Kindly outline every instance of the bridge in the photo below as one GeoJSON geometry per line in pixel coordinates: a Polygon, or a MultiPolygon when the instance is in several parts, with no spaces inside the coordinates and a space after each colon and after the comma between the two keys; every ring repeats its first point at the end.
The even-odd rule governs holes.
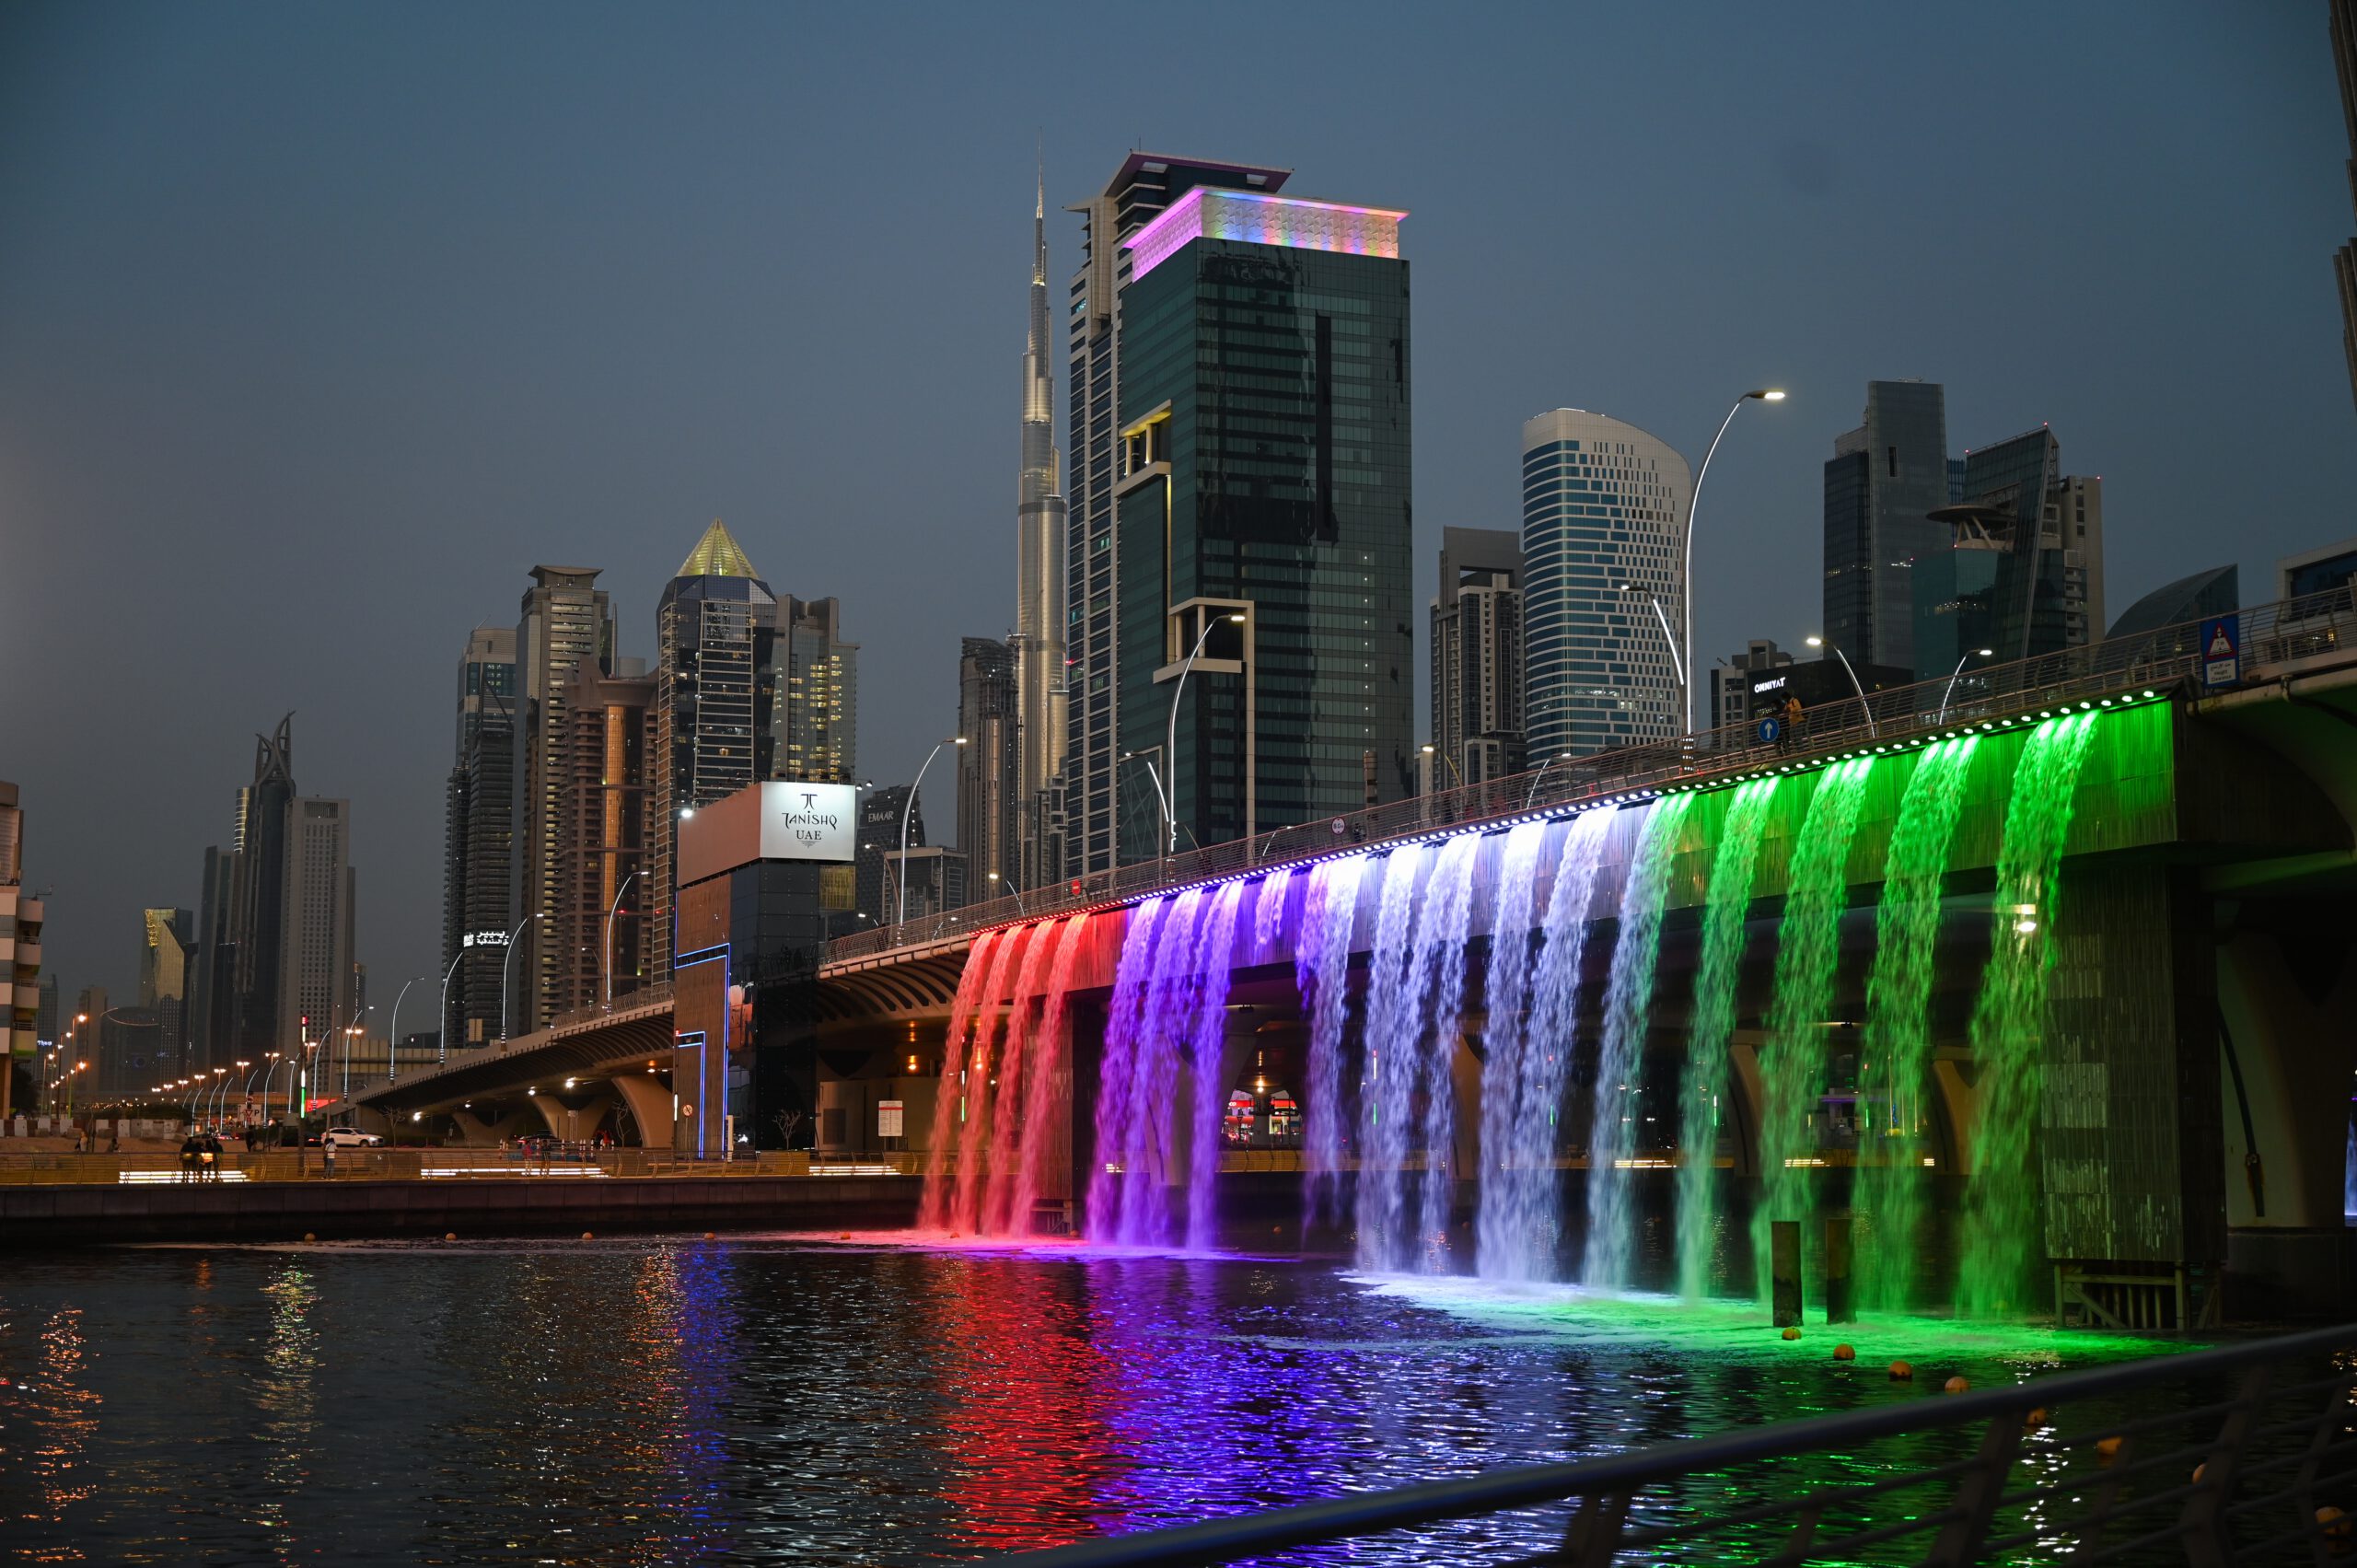
{"type": "MultiPolygon", "coordinates": [[[[1740,728],[1545,765],[1527,773],[1150,861],[831,943],[807,993],[803,1048],[815,1056],[813,1133],[820,1153],[926,1153],[954,1020],[1024,1009],[1019,987],[1044,980],[1047,934],[1058,934],[1069,1084],[1056,1108],[1062,1175],[1046,1197],[1076,1201],[1074,1171],[1090,1169],[1097,1074],[1122,958],[1138,912],[1235,883],[1254,889],[1225,939],[1223,1092],[1252,1098],[1229,1144],[1280,1148],[1295,1142],[1315,1025],[1295,944],[1306,888],[1320,863],[1374,855],[1685,794],[1699,802],[1663,900],[1659,972],[1645,1049],[1675,1056],[1691,1027],[1712,865],[1738,788],[1777,779],[1815,790],[1841,765],[1887,761],[1866,794],[1845,866],[1828,1029],[1855,1039],[1906,760],[1970,738],[1986,756],[1963,800],[1939,886],[1948,915],[1988,919],[1999,879],[2011,770],[2038,727],[2061,714],[2088,714],[2096,726],[2061,856],[2066,877],[2049,1028],[2057,1093],[2041,1112],[2049,1150],[2072,1149],[2067,1170],[2048,1169],[2049,1228],[2079,1229],[2081,1256],[2129,1277],[2157,1265],[2181,1296],[2213,1264],[2314,1289],[2346,1268],[2341,1177],[2355,1043],[2341,1020],[2356,1013],[2357,613],[2347,590],[2242,610],[2238,679],[2209,691],[2197,622],[1818,707],[1800,736],[1770,746],[1740,728]],[[1042,947],[1039,973],[969,974],[977,949],[1017,936],[1042,947]]],[[[603,1124],[631,1142],[658,1142],[671,1109],[668,1000],[657,993],[402,1075],[354,1101],[388,1121],[452,1114],[474,1136],[528,1124],[575,1137],[603,1124]]],[[[1712,1160],[1743,1179],[1760,1179],[1768,974],[1807,819],[1797,813],[1766,831],[1741,922],[1759,935],[1734,994],[1728,1121],[1712,1160]]],[[[1944,936],[1929,993],[1936,1104],[1925,1120],[1925,1164],[1961,1179],[1980,1167],[1977,1063],[1962,1044],[1981,960],[1944,936]]],[[[1485,995],[1480,967],[1501,904],[1499,854],[1472,866],[1453,1131],[1457,1169],[1479,1170],[1485,995]]],[[[1360,1029],[1378,912],[1354,911],[1346,953],[1360,1029]]],[[[1615,841],[1596,870],[1607,890],[1626,889],[1631,843],[1615,841]]],[[[1671,1139],[1629,1153],[1671,1167],[1701,1156],[1671,1139]]],[[[1591,1033],[1605,976],[1587,975],[1578,1030],[1591,1033]]],[[[1169,1109],[1191,1116],[1192,1064],[1180,1063],[1169,1109]]],[[[1167,1179],[1190,1179],[1185,1147],[1174,1148],[1167,1179]]],[[[1842,1166],[1860,1153],[1831,1145],[1814,1163],[1842,1166]]]]}

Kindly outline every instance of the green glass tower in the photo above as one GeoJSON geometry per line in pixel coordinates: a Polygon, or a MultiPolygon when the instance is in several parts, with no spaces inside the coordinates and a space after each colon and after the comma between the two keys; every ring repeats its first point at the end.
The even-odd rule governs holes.
{"type": "Polygon", "coordinates": [[[1129,792],[1118,827],[1122,859],[1149,858],[1174,836],[1180,850],[1316,821],[1413,793],[1409,273],[1397,244],[1400,213],[1207,186],[1190,190],[1130,238],[1130,277],[1121,296],[1116,494],[1120,750],[1153,768],[1176,827],[1155,820],[1154,792],[1129,792]]]}

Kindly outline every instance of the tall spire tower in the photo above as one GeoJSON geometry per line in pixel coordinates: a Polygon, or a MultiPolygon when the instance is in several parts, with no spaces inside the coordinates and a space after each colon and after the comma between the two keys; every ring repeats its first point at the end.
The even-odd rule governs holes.
{"type": "Polygon", "coordinates": [[[1062,768],[1066,739],[1064,530],[1066,515],[1054,442],[1053,377],[1044,215],[1044,167],[1036,188],[1034,264],[1030,288],[1028,333],[1024,360],[1018,492],[1018,575],[1016,632],[1013,638],[1019,729],[1016,784],[1025,827],[1020,875],[1024,886],[1037,886],[1059,874],[1047,793],[1062,768]]]}

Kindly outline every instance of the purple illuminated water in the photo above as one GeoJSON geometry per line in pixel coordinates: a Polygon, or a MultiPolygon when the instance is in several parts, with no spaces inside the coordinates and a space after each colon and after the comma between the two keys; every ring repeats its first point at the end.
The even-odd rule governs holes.
{"type": "Polygon", "coordinates": [[[1311,1023],[1304,1111],[1305,1220],[1313,1226],[1322,1219],[1340,1221],[1342,1214],[1341,1178],[1349,1120],[1344,1101],[1341,1057],[1350,1008],[1349,968],[1361,885],[1367,867],[1382,864],[1362,855],[1320,863],[1312,870],[1295,951],[1296,987],[1311,1023]]]}
{"type": "Polygon", "coordinates": [[[1188,1167],[1187,1244],[1191,1249],[1209,1249],[1214,1245],[1216,1181],[1220,1162],[1222,1123],[1230,1083],[1225,1069],[1226,1005],[1233,966],[1234,934],[1244,882],[1222,884],[1212,898],[1197,947],[1194,981],[1190,990],[1190,1063],[1192,1085],[1192,1133],[1188,1167]]]}
{"type": "Polygon", "coordinates": [[[1424,1028],[1421,998],[1413,992],[1415,909],[1430,848],[1419,842],[1393,848],[1385,865],[1375,937],[1369,961],[1361,1097],[1359,1154],[1354,1191],[1358,1260],[1363,1268],[1390,1272],[1409,1265],[1410,1247],[1403,1231],[1405,1196],[1403,1180],[1412,1127],[1420,1037],[1424,1028]]]}

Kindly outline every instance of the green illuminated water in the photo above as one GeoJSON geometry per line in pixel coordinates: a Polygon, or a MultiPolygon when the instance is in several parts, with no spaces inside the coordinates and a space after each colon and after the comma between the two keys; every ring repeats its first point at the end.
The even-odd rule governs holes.
{"type": "Polygon", "coordinates": [[[1696,1300],[1708,1292],[1718,1191],[1715,1160],[1723,1100],[1727,1093],[1726,1054],[1736,1009],[1736,990],[1759,847],[1781,781],[1772,776],[1741,784],[1729,806],[1710,875],[1703,918],[1691,1031],[1682,1095],[1680,1147],[1683,1153],[1678,1179],[1680,1295],[1696,1300]]]}
{"type": "Polygon", "coordinates": [[[1852,1203],[1866,1232],[1856,1253],[1861,1300],[1870,1306],[1898,1310],[1911,1306],[1924,1184],[1923,1160],[1932,1109],[1929,1013],[1943,886],[1978,737],[1941,741],[1921,753],[1905,791],[1887,852],[1883,893],[1877,912],[1875,955],[1869,980],[1860,1082],[1860,1167],[1852,1203]]]}
{"type": "Polygon", "coordinates": [[[2040,1249],[2037,1174],[2031,1163],[2032,1130],[2040,1107],[2047,983],[2055,958],[2054,931],[2061,855],[2074,808],[2077,779],[2094,731],[2096,714],[2079,714],[2049,720],[2031,733],[2015,770],[1998,861],[1991,953],[1971,1022],[1970,1045],[1978,1070],[1977,1156],[1965,1202],[1957,1305],[1959,1312],[1979,1317],[2021,1312],[2028,1302],[2027,1262],[2040,1249]]]}
{"type": "Polygon", "coordinates": [[[1770,1225],[1773,1221],[1804,1219],[1811,1191],[1808,1169],[1787,1163],[1815,1154],[1815,1127],[1826,1075],[1825,1035],[1839,954],[1839,923],[1847,900],[1846,861],[1874,761],[1871,755],[1844,761],[1818,774],[1794,849],[1779,939],[1768,1035],[1760,1058],[1762,1106],[1759,1133],[1760,1198],[1751,1223],[1760,1295],[1769,1294],[1770,1225]]]}

